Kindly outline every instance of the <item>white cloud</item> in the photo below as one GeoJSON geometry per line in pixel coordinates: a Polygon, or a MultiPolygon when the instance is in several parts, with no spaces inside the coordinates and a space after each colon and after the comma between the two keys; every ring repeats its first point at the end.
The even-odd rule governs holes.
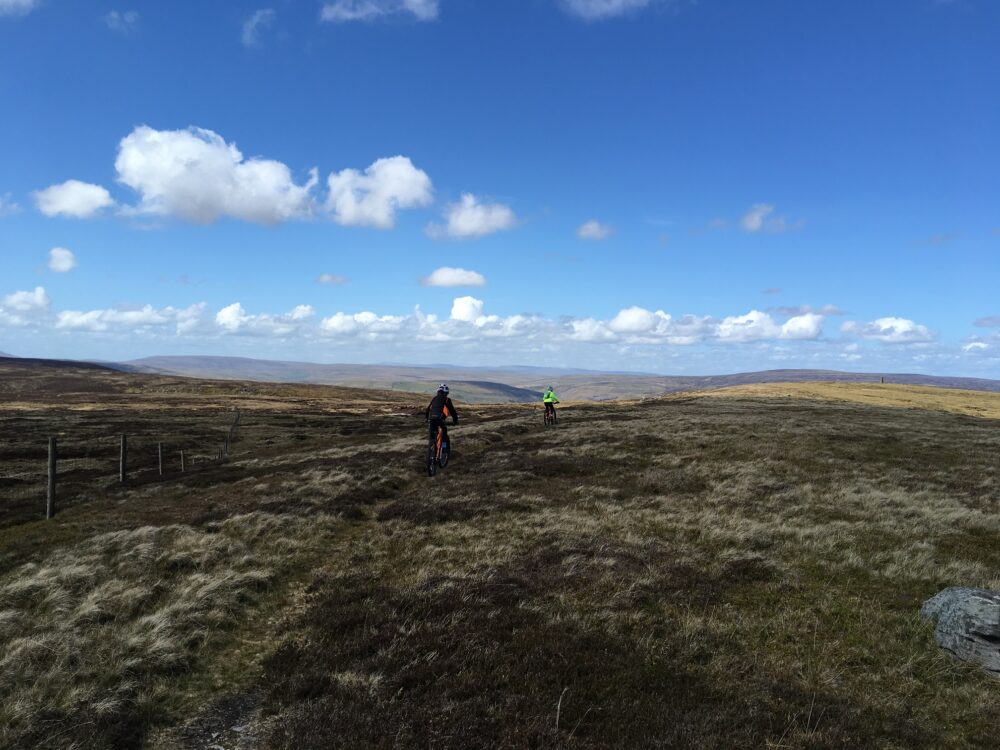
{"type": "Polygon", "coordinates": [[[840,328],[843,332],[856,334],[866,339],[892,344],[923,343],[928,343],[934,340],[934,336],[926,326],[918,324],[911,320],[897,317],[883,317],[868,323],[862,324],[852,321],[845,322],[840,328]]]}
{"type": "Polygon", "coordinates": [[[311,171],[309,180],[302,186],[294,182],[289,168],[281,162],[258,158],[245,159],[235,145],[226,143],[221,136],[210,130],[199,128],[169,131],[160,131],[141,125],[121,141],[115,164],[119,181],[140,193],[142,201],[132,210],[141,214],[170,215],[198,223],[210,223],[223,216],[263,224],[274,224],[294,218],[305,218],[313,213],[314,205],[310,192],[319,181],[316,169],[311,171]]]}
{"type": "Polygon", "coordinates": [[[103,187],[73,179],[33,193],[34,200],[39,211],[48,216],[63,216],[77,218],[88,218],[94,216],[103,209],[115,205],[109,192],[103,187]]]}
{"type": "Polygon", "coordinates": [[[272,9],[259,9],[252,14],[243,24],[241,38],[242,44],[246,47],[255,47],[259,42],[259,34],[273,23],[277,13],[272,9]]]}
{"type": "Polygon", "coordinates": [[[824,316],[816,313],[807,313],[789,318],[781,327],[781,338],[785,339],[814,340],[821,336],[824,316]]]}
{"type": "Polygon", "coordinates": [[[591,240],[602,240],[610,237],[613,232],[613,228],[609,225],[603,224],[596,220],[589,220],[580,226],[577,230],[577,235],[580,239],[591,240]]]}
{"type": "Polygon", "coordinates": [[[247,321],[249,317],[243,308],[241,304],[237,302],[219,310],[215,318],[217,325],[224,329],[231,331],[236,331],[247,321]]]}
{"type": "Polygon", "coordinates": [[[327,210],[333,213],[334,220],[343,225],[369,226],[385,229],[394,227],[396,210],[428,205],[432,200],[433,188],[429,175],[415,167],[409,158],[402,156],[378,159],[362,173],[354,169],[347,169],[330,175],[328,179],[329,193],[326,204],[327,210]]]}
{"type": "Polygon", "coordinates": [[[752,309],[749,313],[741,316],[730,316],[723,319],[716,329],[716,337],[721,341],[729,341],[742,342],[774,339],[815,340],[821,336],[824,316],[813,313],[808,313],[792,317],[782,324],[777,323],[768,313],[752,309]]]}
{"type": "Polygon", "coordinates": [[[12,200],[10,192],[6,194],[0,195],[0,218],[12,215],[20,212],[20,206],[12,200]]]}
{"type": "Polygon", "coordinates": [[[6,16],[25,15],[35,9],[39,5],[39,0],[0,0],[0,16],[6,16]]]}
{"type": "Polygon", "coordinates": [[[968,353],[976,351],[982,351],[988,349],[989,345],[984,342],[977,341],[966,344],[962,346],[962,351],[968,353]]]}
{"type": "Polygon", "coordinates": [[[787,227],[787,222],[785,218],[772,216],[775,210],[774,205],[760,203],[755,205],[740,219],[740,224],[744,231],[751,233],[757,233],[763,231],[774,233],[784,232],[787,227]]]}
{"type": "Polygon", "coordinates": [[[664,316],[669,319],[662,311],[652,312],[640,307],[635,306],[622,310],[609,322],[608,326],[611,331],[618,333],[637,333],[651,331],[664,316]]]}
{"type": "Polygon", "coordinates": [[[288,313],[276,315],[268,314],[249,314],[238,301],[219,310],[215,317],[215,323],[222,333],[258,336],[286,337],[300,332],[315,315],[315,309],[309,305],[298,305],[288,313]]]}
{"type": "Polygon", "coordinates": [[[58,247],[50,249],[48,264],[49,269],[57,273],[65,273],[71,270],[77,266],[77,262],[73,253],[65,248],[58,247]]]}
{"type": "Polygon", "coordinates": [[[111,10],[105,17],[105,24],[112,30],[124,34],[128,34],[135,30],[138,23],[139,17],[138,12],[133,10],[125,11],[111,10]]]}
{"type": "Polygon", "coordinates": [[[570,328],[569,338],[574,341],[589,342],[608,342],[616,340],[616,336],[603,321],[596,320],[592,318],[586,318],[584,319],[571,320],[569,324],[570,328]]]}
{"type": "Polygon", "coordinates": [[[320,328],[323,334],[333,336],[361,335],[372,340],[399,332],[410,319],[406,316],[398,316],[388,315],[380,316],[370,311],[365,311],[351,315],[340,312],[321,321],[320,328]]]}
{"type": "MultiPolygon", "coordinates": [[[[363,172],[349,168],[329,175],[327,198],[321,203],[314,194],[319,182],[319,171],[313,167],[304,183],[295,182],[290,167],[279,161],[256,157],[246,158],[238,148],[211,130],[193,127],[182,130],[160,130],[140,125],[120,141],[115,164],[118,181],[140,194],[137,205],[121,207],[122,215],[174,217],[196,223],[209,224],[223,217],[264,224],[310,219],[327,211],[339,224],[393,228],[397,210],[429,205],[433,199],[432,179],[403,155],[378,159],[363,172]]],[[[38,209],[50,216],[60,215],[86,218],[115,203],[106,189],[100,186],[73,180],[33,193],[38,209]]]]}
{"type": "Polygon", "coordinates": [[[484,306],[484,302],[471,296],[466,296],[454,299],[451,311],[450,318],[454,320],[469,322],[474,322],[483,317],[484,306]]]}
{"type": "Polygon", "coordinates": [[[318,283],[334,285],[342,285],[347,283],[347,277],[337,274],[322,273],[317,279],[318,283]]]}
{"type": "Polygon", "coordinates": [[[481,287],[486,285],[486,279],[482,274],[460,268],[440,267],[434,271],[422,281],[423,286],[444,287],[481,287]]]}
{"type": "Polygon", "coordinates": [[[101,309],[86,311],[62,311],[56,316],[55,328],[61,330],[93,332],[104,332],[115,330],[142,332],[157,328],[173,327],[177,334],[191,333],[199,327],[206,308],[204,302],[185,308],[168,307],[157,309],[149,305],[135,308],[101,309]]]}
{"type": "Polygon", "coordinates": [[[4,296],[2,306],[4,310],[30,314],[47,311],[50,305],[50,299],[43,287],[39,286],[32,291],[18,291],[4,296]]]}
{"type": "Polygon", "coordinates": [[[332,22],[370,21],[394,15],[410,15],[420,21],[434,20],[438,15],[438,0],[335,0],[324,5],[321,11],[321,20],[332,22]]]}
{"type": "Polygon", "coordinates": [[[599,20],[623,15],[627,13],[647,7],[651,4],[653,0],[561,0],[561,4],[565,10],[572,14],[588,20],[599,20]]]}
{"type": "Polygon", "coordinates": [[[480,203],[474,195],[465,193],[459,202],[448,204],[443,215],[447,222],[444,226],[432,224],[427,227],[427,234],[432,237],[449,237],[458,239],[477,238],[514,227],[518,219],[510,207],[499,203],[489,204],[480,203]]]}

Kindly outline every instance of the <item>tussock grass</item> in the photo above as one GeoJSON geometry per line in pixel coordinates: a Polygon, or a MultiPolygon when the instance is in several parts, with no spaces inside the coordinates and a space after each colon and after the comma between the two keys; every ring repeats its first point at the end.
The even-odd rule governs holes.
{"type": "Polygon", "coordinates": [[[271,582],[277,558],[290,549],[301,526],[293,518],[254,514],[234,517],[201,530],[183,526],[146,527],[103,534],[13,571],[0,581],[0,747],[121,747],[137,745],[149,720],[160,712],[159,704],[170,697],[170,677],[192,669],[201,650],[219,633],[236,625],[271,582]]]}

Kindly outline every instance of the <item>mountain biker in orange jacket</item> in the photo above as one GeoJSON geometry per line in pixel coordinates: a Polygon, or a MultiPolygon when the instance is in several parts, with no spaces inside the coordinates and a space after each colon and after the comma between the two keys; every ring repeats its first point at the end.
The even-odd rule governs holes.
{"type": "Polygon", "coordinates": [[[446,419],[452,417],[452,425],[458,425],[457,411],[449,396],[449,388],[446,384],[442,384],[428,406],[425,415],[429,425],[429,440],[435,441],[439,426],[443,431],[443,441],[447,441],[446,419]]]}

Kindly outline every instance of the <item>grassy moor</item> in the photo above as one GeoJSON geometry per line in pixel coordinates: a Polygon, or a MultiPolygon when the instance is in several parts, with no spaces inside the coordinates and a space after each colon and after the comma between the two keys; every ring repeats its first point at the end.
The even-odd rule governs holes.
{"type": "Polygon", "coordinates": [[[939,651],[918,613],[922,602],[948,585],[1000,587],[1000,394],[913,386],[839,383],[759,384],[634,401],[568,404],[555,428],[544,428],[540,404],[461,405],[451,464],[431,480],[425,474],[424,396],[326,386],[202,380],[13,360],[0,371],[0,748],[654,747],[994,747],[1000,722],[1000,681],[939,651]],[[47,440],[59,438],[57,515],[45,521],[47,440]],[[242,426],[227,458],[218,459],[220,444],[238,408],[242,426]],[[129,438],[129,482],[118,483],[119,436],[129,438]],[[165,447],[165,474],[157,472],[157,443],[165,447]]]}

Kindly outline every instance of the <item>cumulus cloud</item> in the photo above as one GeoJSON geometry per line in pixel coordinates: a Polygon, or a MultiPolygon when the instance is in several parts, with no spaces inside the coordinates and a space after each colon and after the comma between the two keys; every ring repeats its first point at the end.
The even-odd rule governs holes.
{"type": "Polygon", "coordinates": [[[589,240],[602,240],[610,237],[613,232],[613,228],[609,225],[603,224],[596,220],[589,220],[580,226],[577,230],[577,235],[580,239],[589,240]]]}
{"type": "Polygon", "coordinates": [[[438,0],[335,0],[324,5],[321,11],[321,20],[331,22],[371,21],[396,15],[411,16],[420,21],[431,21],[438,17],[438,0]]]}
{"type": "Polygon", "coordinates": [[[334,336],[353,335],[360,334],[369,338],[377,338],[381,336],[398,332],[409,321],[407,316],[384,315],[380,316],[370,311],[365,311],[353,314],[338,313],[322,320],[320,326],[322,333],[334,336]]]}
{"type": "Polygon", "coordinates": [[[354,169],[347,169],[330,175],[328,181],[329,193],[326,204],[327,211],[332,212],[334,220],[343,225],[369,226],[385,229],[394,227],[396,210],[428,205],[433,199],[433,187],[429,176],[423,171],[415,167],[409,158],[402,156],[378,159],[362,173],[354,169]]]}
{"type": "Polygon", "coordinates": [[[62,216],[76,218],[89,218],[114,204],[109,192],[101,186],[72,179],[33,193],[37,209],[47,216],[62,216]]]}
{"type": "Polygon", "coordinates": [[[987,316],[976,320],[974,325],[978,327],[1000,327],[1000,314],[995,316],[987,316]]]}
{"type": "Polygon", "coordinates": [[[316,313],[311,305],[298,305],[287,313],[278,315],[248,313],[238,301],[219,310],[215,316],[215,323],[223,333],[256,336],[271,336],[284,337],[297,333],[316,313]]]}
{"type": "Polygon", "coordinates": [[[243,23],[241,38],[242,44],[246,47],[253,47],[258,45],[260,33],[272,24],[276,16],[276,12],[272,9],[258,9],[243,23]]]}
{"type": "Polygon", "coordinates": [[[3,305],[4,309],[20,312],[30,313],[47,310],[50,305],[50,299],[43,287],[39,286],[32,291],[19,291],[6,295],[3,299],[3,305]]]}
{"type": "Polygon", "coordinates": [[[926,326],[918,324],[911,320],[897,317],[885,317],[863,324],[853,321],[846,322],[841,326],[841,330],[846,333],[856,334],[866,339],[892,344],[928,343],[934,340],[934,336],[926,326]]]}
{"type": "Polygon", "coordinates": [[[486,279],[482,274],[461,268],[439,267],[421,282],[423,286],[444,287],[481,287],[486,285],[486,279]]]}
{"type": "Polygon", "coordinates": [[[784,339],[813,340],[821,336],[824,317],[818,314],[810,313],[795,316],[780,324],[767,313],[752,309],[747,315],[726,317],[718,326],[716,335],[719,340],[740,342],[770,339],[784,339]]]}
{"type": "Polygon", "coordinates": [[[987,350],[990,346],[986,343],[981,341],[974,341],[962,346],[962,351],[968,353],[987,350]]]}
{"type": "Polygon", "coordinates": [[[319,181],[315,168],[306,183],[301,185],[294,183],[289,167],[279,161],[257,158],[245,158],[239,150],[213,131],[200,128],[166,131],[140,126],[121,141],[115,165],[119,181],[141,194],[141,201],[133,210],[138,214],[173,215],[192,222],[208,224],[223,216],[267,225],[312,215],[314,206],[310,192],[319,181]]]}
{"type": "Polygon", "coordinates": [[[600,20],[620,16],[649,6],[653,0],[560,0],[561,6],[571,14],[587,20],[600,20]]]}
{"type": "Polygon", "coordinates": [[[139,17],[138,12],[133,10],[125,11],[111,10],[105,17],[105,24],[112,30],[124,34],[128,34],[135,30],[138,23],[139,17]]]}
{"type": "Polygon", "coordinates": [[[470,296],[466,296],[454,299],[451,311],[450,318],[454,320],[469,322],[474,322],[483,316],[485,302],[470,296]]]}
{"type": "Polygon", "coordinates": [[[48,312],[51,302],[44,288],[39,286],[32,291],[16,291],[5,296],[0,301],[0,324],[12,326],[25,326],[37,321],[48,312]]]}
{"type": "Polygon", "coordinates": [[[150,305],[132,308],[100,309],[85,311],[66,310],[57,314],[55,322],[55,329],[74,331],[91,332],[124,331],[145,332],[155,328],[171,328],[178,334],[190,333],[197,330],[207,307],[203,302],[184,308],[167,307],[158,309],[150,305]]]}
{"type": "Polygon", "coordinates": [[[426,231],[429,236],[437,238],[446,237],[461,239],[476,238],[512,228],[517,224],[517,218],[512,209],[506,205],[497,203],[489,204],[480,203],[476,196],[467,193],[462,195],[460,202],[448,204],[444,212],[446,224],[442,225],[433,224],[428,226],[426,231]]]}
{"type": "Polygon", "coordinates": [[[39,5],[39,0],[0,0],[0,16],[10,16],[25,15],[35,9],[39,5]]]}
{"type": "Polygon", "coordinates": [[[322,273],[317,279],[318,283],[333,285],[342,285],[347,283],[347,277],[337,274],[322,273]]]}
{"type": "Polygon", "coordinates": [[[58,247],[50,249],[48,264],[49,269],[57,273],[64,273],[68,272],[77,266],[77,262],[73,253],[65,248],[58,247]]]}
{"type": "MultiPolygon", "coordinates": [[[[223,217],[262,224],[309,219],[325,213],[341,225],[393,228],[398,210],[426,206],[434,200],[431,178],[403,155],[378,159],[363,171],[347,169],[328,175],[328,194],[322,202],[314,194],[320,182],[317,168],[310,169],[306,180],[298,183],[287,165],[277,160],[245,156],[236,146],[211,130],[195,127],[179,130],[160,130],[140,125],[120,141],[115,164],[118,181],[140,195],[137,204],[121,207],[122,215],[171,217],[207,225],[223,217]]],[[[107,190],[100,186],[72,180],[32,194],[40,211],[50,216],[88,217],[115,203],[107,190]]],[[[488,211],[487,219],[497,220],[494,212],[488,211]]]]}

